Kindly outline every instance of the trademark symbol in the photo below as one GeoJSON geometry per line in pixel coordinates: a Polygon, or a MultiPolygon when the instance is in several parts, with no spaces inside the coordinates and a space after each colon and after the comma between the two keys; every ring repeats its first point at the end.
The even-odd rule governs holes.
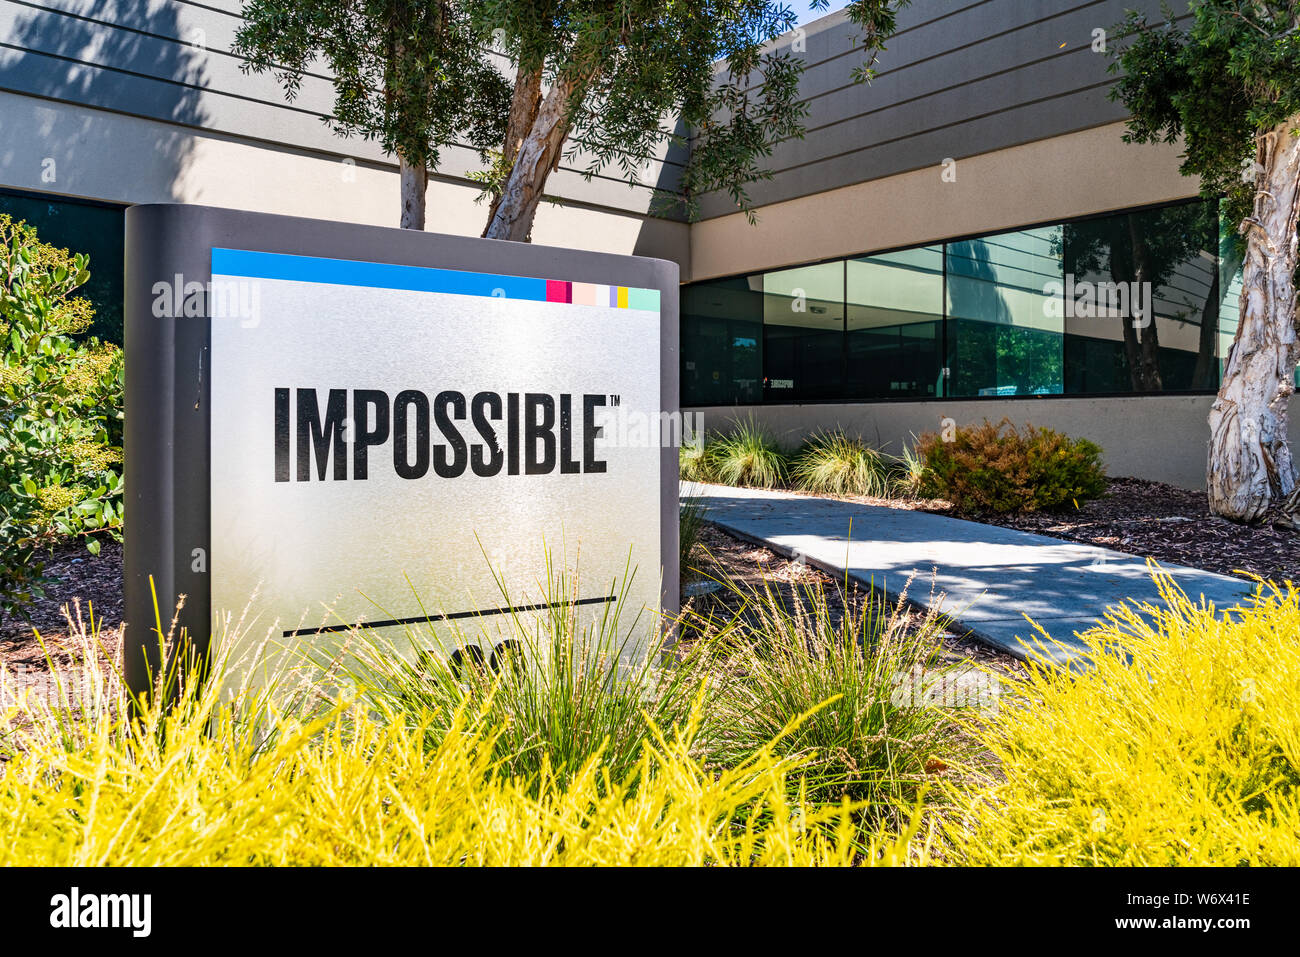
{"type": "Polygon", "coordinates": [[[620,405],[620,401],[621,397],[618,395],[609,395],[609,405],[612,407],[617,407],[620,405]]]}

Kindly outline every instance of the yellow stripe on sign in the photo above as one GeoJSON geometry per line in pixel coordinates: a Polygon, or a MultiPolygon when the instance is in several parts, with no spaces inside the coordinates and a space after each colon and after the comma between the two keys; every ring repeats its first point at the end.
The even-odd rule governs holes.
{"type": "Polygon", "coordinates": [[[623,287],[618,287],[617,304],[618,308],[628,308],[628,287],[623,287]]]}

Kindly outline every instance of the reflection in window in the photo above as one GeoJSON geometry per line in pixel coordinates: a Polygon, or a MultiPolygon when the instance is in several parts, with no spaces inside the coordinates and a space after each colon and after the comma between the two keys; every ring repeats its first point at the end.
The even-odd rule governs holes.
{"type": "Polygon", "coordinates": [[[851,260],[847,262],[847,335],[846,392],[849,399],[942,396],[943,247],[931,246],[851,260]]]}
{"type": "Polygon", "coordinates": [[[753,278],[763,292],[763,345],[766,400],[775,402],[810,399],[842,398],[844,303],[844,262],[831,263],[765,273],[753,278]]]}
{"type": "Polygon", "coordinates": [[[957,396],[1030,395],[1063,392],[1063,321],[1059,307],[1062,276],[1061,227],[1056,226],[949,243],[946,248],[948,313],[948,360],[952,373],[951,394],[957,396]]]}
{"type": "Polygon", "coordinates": [[[1217,320],[1222,298],[1218,264],[1218,225],[1216,204],[1197,202],[1159,209],[1108,216],[1066,225],[1063,240],[1066,272],[1064,290],[1067,389],[1071,394],[1208,390],[1217,387],[1217,320]]]}
{"type": "Polygon", "coordinates": [[[761,343],[761,294],[753,290],[745,277],[693,284],[683,289],[681,324],[681,400],[683,405],[722,405],[760,402],[762,370],[761,343]]]}
{"type": "Polygon", "coordinates": [[[1195,201],[1054,226],[1016,231],[692,285],[682,290],[683,403],[704,404],[975,396],[1215,391],[1236,329],[1240,295],[1240,259],[1230,232],[1219,232],[1217,202],[1195,201]]]}
{"type": "MultiPolygon", "coordinates": [[[[1220,257],[1219,278],[1222,290],[1218,319],[1218,340],[1217,353],[1220,381],[1225,373],[1230,352],[1236,336],[1240,320],[1241,297],[1243,286],[1243,250],[1236,229],[1225,219],[1221,219],[1219,242],[1220,257]]],[[[1300,368],[1296,375],[1296,381],[1300,385],[1300,368]]]]}
{"type": "Polygon", "coordinates": [[[0,192],[0,213],[8,214],[14,221],[23,220],[36,229],[41,241],[74,253],[85,253],[89,258],[90,279],[76,293],[92,302],[95,312],[94,321],[87,334],[121,345],[122,341],[124,214],[121,208],[28,194],[12,194],[0,192]]]}

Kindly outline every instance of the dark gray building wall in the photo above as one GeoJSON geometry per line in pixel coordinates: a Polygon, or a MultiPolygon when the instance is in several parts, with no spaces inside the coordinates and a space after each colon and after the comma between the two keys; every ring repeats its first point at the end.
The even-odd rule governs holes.
{"type": "MultiPolygon", "coordinates": [[[[241,60],[230,52],[240,21],[240,0],[0,0],[0,90],[59,103],[67,103],[224,134],[277,147],[351,157],[360,162],[392,164],[375,143],[356,138],[344,140],[331,133],[323,119],[332,111],[333,89],[324,66],[305,77],[296,100],[288,103],[273,76],[245,74],[240,68],[241,60]]],[[[614,172],[585,181],[580,174],[587,165],[581,156],[565,162],[548,183],[548,191],[564,199],[625,212],[645,213],[651,193],[650,183],[672,190],[680,171],[680,155],[671,154],[664,160],[649,163],[645,186],[630,187],[614,172]]],[[[454,181],[483,166],[473,150],[455,146],[443,153],[439,174],[454,181]]],[[[5,130],[5,136],[37,135],[37,131],[5,130]]]]}
{"type": "MultiPolygon", "coordinates": [[[[900,14],[898,31],[877,63],[878,76],[869,84],[853,83],[850,75],[863,56],[854,46],[857,30],[840,11],[805,27],[806,69],[800,90],[809,107],[806,138],[779,143],[768,165],[774,176],[749,188],[752,203],[760,206],[930,166],[938,167],[946,158],[961,158],[1116,122],[1126,116],[1121,106],[1108,100],[1110,56],[1093,50],[1094,29],[1106,29],[1109,49],[1127,7],[1160,16],[1159,0],[915,0],[900,14]]],[[[724,194],[710,194],[700,201],[704,219],[737,211],[724,194]]],[[[789,33],[777,46],[792,47],[797,35],[789,33]]]]}
{"type": "MultiPolygon", "coordinates": [[[[853,84],[850,73],[861,61],[853,27],[840,11],[807,26],[803,37],[807,69],[800,89],[809,107],[806,138],[782,142],[769,162],[775,178],[750,187],[752,201],[759,206],[1108,123],[1124,118],[1121,106],[1107,101],[1109,56],[1093,52],[1093,29],[1112,29],[1128,6],[1159,14],[1160,0],[915,0],[905,9],[871,84],[853,84]]],[[[289,104],[273,77],[244,74],[231,50],[242,0],[0,0],[0,90],[122,113],[296,149],[351,156],[361,162],[390,163],[374,143],[336,138],[323,121],[332,108],[333,90],[324,67],[305,78],[299,96],[289,104]]],[[[565,199],[628,212],[646,212],[652,184],[672,190],[679,180],[682,156],[676,149],[648,166],[647,185],[628,188],[614,169],[587,182],[579,174],[586,164],[581,157],[565,162],[549,183],[553,193],[565,199]]],[[[444,152],[440,175],[456,180],[482,165],[472,150],[454,147],[444,152]]],[[[700,210],[705,219],[736,211],[724,194],[704,196],[700,210]]],[[[792,46],[798,34],[788,34],[777,46],[792,46]]]]}

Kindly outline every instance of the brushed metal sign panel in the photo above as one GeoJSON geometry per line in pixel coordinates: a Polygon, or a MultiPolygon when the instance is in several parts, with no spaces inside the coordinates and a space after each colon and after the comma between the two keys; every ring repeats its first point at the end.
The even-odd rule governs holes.
{"type": "Polygon", "coordinates": [[[243,269],[247,256],[213,254],[210,387],[211,603],[216,635],[236,629],[246,642],[263,640],[326,651],[341,642],[344,627],[361,622],[418,622],[423,616],[488,611],[506,604],[491,572],[500,573],[515,604],[542,602],[548,550],[558,567],[578,570],[584,616],[597,615],[630,566],[635,573],[623,614],[629,626],[637,609],[658,607],[661,563],[660,448],[656,429],[629,432],[626,422],[657,422],[660,409],[660,310],[646,291],[550,282],[543,302],[536,282],[405,266],[363,269],[352,263],[250,253],[257,268],[243,269]],[[328,421],[329,413],[342,411],[343,423],[328,421]]]}

